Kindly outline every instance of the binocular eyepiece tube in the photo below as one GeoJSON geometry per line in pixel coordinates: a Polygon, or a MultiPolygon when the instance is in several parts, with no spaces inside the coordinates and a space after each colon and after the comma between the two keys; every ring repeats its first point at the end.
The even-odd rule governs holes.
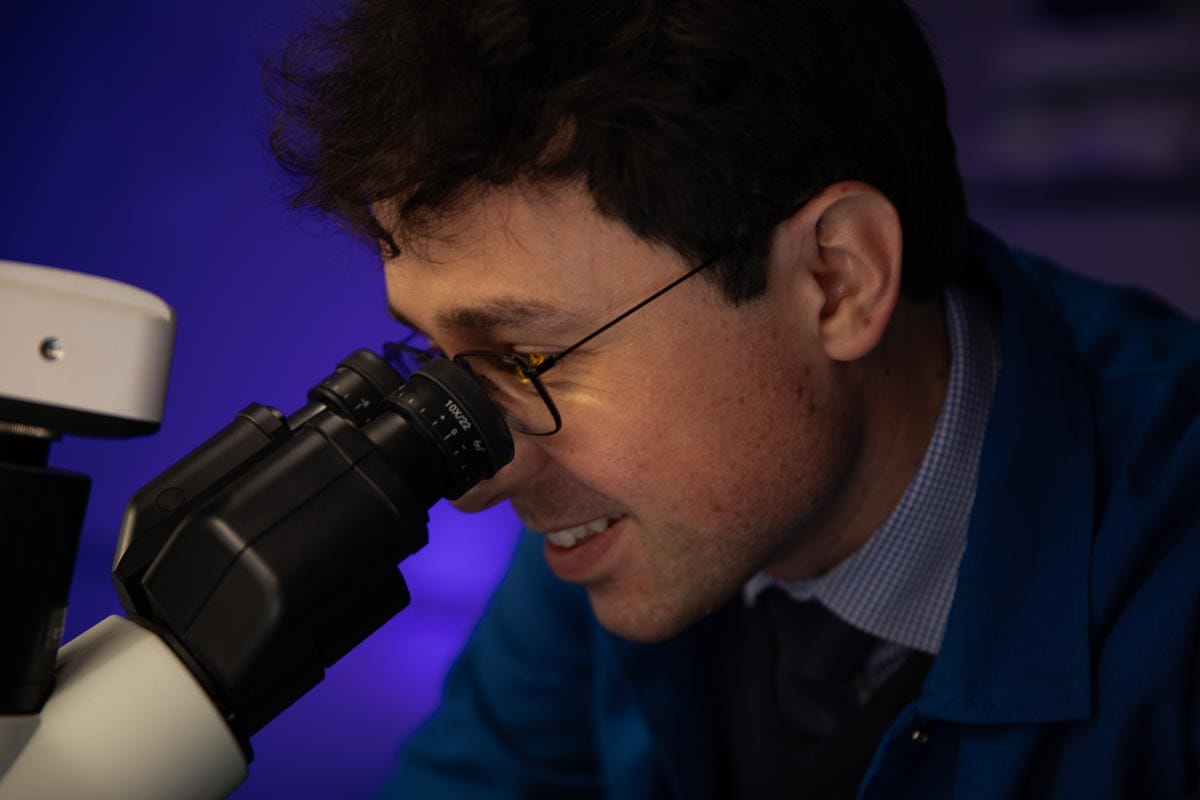
{"type": "Polygon", "coordinates": [[[360,349],[308,393],[308,404],[289,416],[256,403],[246,408],[225,428],[139,491],[126,509],[113,574],[119,597],[131,616],[159,633],[191,668],[220,707],[249,754],[248,738],[321,680],[326,668],[410,603],[410,597],[397,563],[427,543],[428,508],[443,497],[455,498],[508,463],[514,446],[503,417],[473,376],[446,359],[435,359],[405,380],[377,355],[360,349]]]}

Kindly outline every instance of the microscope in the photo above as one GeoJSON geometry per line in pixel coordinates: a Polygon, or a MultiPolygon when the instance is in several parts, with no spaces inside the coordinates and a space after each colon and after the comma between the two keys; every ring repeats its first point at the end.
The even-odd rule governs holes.
{"type": "Polygon", "coordinates": [[[133,495],[121,522],[111,575],[126,617],[110,616],[60,648],[68,591],[90,486],[89,477],[49,466],[51,444],[62,436],[125,437],[153,433],[161,422],[175,330],[175,314],[160,298],[124,283],[58,269],[0,260],[0,633],[0,799],[214,800],[225,797],[246,779],[251,737],[323,679],[324,670],[408,605],[410,596],[398,564],[427,543],[428,510],[439,498],[455,498],[511,461],[514,443],[502,416],[475,377],[450,361],[436,358],[406,377],[368,349],[352,353],[310,390],[305,404],[290,415],[256,403],[133,495]]]}

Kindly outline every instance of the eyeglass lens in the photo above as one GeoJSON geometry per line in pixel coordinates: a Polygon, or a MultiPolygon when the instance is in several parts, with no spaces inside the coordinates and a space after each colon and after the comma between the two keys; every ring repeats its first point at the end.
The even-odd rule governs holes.
{"type": "Polygon", "coordinates": [[[527,433],[549,433],[557,427],[553,413],[532,379],[524,374],[520,363],[517,359],[499,354],[473,353],[457,355],[454,360],[474,374],[491,398],[504,413],[513,427],[527,433]]]}

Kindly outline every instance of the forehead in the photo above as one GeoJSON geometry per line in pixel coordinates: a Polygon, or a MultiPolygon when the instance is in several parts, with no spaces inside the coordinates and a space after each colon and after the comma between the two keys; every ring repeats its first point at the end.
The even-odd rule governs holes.
{"type": "Polygon", "coordinates": [[[457,314],[460,321],[492,315],[500,321],[511,300],[519,299],[530,307],[585,316],[634,299],[640,291],[651,291],[686,265],[674,250],[639,239],[623,223],[600,214],[587,192],[577,185],[554,187],[518,185],[489,192],[438,227],[416,249],[409,249],[385,263],[390,304],[401,314],[421,327],[430,326],[435,317],[444,320],[457,314]]]}

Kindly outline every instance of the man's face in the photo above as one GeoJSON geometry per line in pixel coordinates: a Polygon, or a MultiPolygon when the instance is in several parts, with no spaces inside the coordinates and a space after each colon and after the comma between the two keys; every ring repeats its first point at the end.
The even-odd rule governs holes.
{"type": "MultiPolygon", "coordinates": [[[[547,564],[560,578],[585,586],[599,621],[615,634],[643,642],[669,637],[723,603],[754,573],[816,536],[822,514],[845,480],[857,445],[856,410],[817,340],[820,293],[773,263],[765,296],[734,307],[702,275],[688,280],[566,357],[542,378],[562,416],[562,431],[548,438],[514,434],[517,455],[508,467],[457,501],[458,508],[474,511],[508,498],[527,527],[544,534],[587,526],[601,529],[569,548],[546,541],[547,564]]],[[[468,349],[549,353],[564,349],[692,268],[674,251],[636,238],[624,225],[598,215],[584,190],[519,187],[495,192],[448,223],[416,254],[406,252],[385,265],[391,306],[450,354],[468,349]]]]}

